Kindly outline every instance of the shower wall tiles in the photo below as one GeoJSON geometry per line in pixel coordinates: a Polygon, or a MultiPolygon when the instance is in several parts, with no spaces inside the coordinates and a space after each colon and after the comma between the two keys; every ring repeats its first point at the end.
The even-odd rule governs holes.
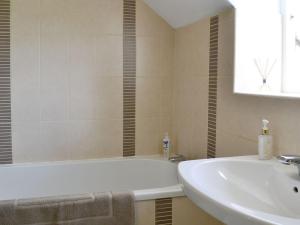
{"type": "Polygon", "coordinates": [[[172,82],[173,78],[172,74],[173,62],[174,36],[174,31],[167,23],[145,4],[143,0],[137,0],[136,22],[137,26],[137,48],[136,101],[136,154],[141,155],[161,153],[161,142],[164,132],[171,132],[171,116],[172,94],[172,82]]]}
{"type": "MultiPolygon", "coordinates": [[[[13,156],[14,162],[63,160],[119,156],[123,155],[123,116],[123,21],[124,0],[89,0],[87,5],[87,0],[12,0],[11,4],[12,80],[11,90],[12,94],[12,112],[13,156]]],[[[135,140],[136,154],[152,154],[160,152],[160,139],[164,131],[169,130],[170,87],[173,38],[173,30],[147,6],[141,1],[137,0],[136,5],[137,58],[136,91],[136,135],[135,140]]]]}
{"type": "Polygon", "coordinates": [[[186,27],[180,28],[175,31],[174,73],[173,94],[173,108],[172,113],[173,135],[173,145],[178,153],[184,154],[188,158],[192,159],[197,158],[207,158],[207,144],[208,122],[208,101],[209,61],[210,31],[210,18],[206,18],[186,27]]]}

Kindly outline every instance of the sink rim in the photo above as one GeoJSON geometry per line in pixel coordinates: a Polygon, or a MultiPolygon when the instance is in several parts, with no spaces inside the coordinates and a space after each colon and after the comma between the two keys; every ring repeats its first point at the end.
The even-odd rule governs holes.
{"type": "MultiPolygon", "coordinates": [[[[188,177],[186,173],[192,170],[194,166],[200,163],[204,164],[209,163],[209,164],[214,163],[225,161],[229,162],[231,161],[246,162],[266,164],[272,166],[276,165],[280,165],[276,159],[268,160],[258,160],[258,156],[241,156],[237,157],[216,158],[212,159],[204,159],[181,162],[178,167],[178,176],[180,181],[183,185],[183,189],[186,195],[197,205],[208,213],[212,215],[217,218],[223,222],[227,223],[234,224],[234,221],[228,223],[228,217],[236,217],[240,221],[244,219],[253,222],[263,224],[300,224],[300,218],[288,217],[260,211],[240,205],[239,206],[239,210],[227,201],[224,202],[219,199],[212,196],[205,192],[200,189],[196,188],[191,177],[188,177]]],[[[296,168],[294,173],[297,173],[296,168]]]]}

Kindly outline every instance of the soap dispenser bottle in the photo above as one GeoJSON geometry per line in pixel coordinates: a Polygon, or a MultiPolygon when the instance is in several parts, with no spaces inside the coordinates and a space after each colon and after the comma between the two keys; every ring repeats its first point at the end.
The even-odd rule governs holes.
{"type": "Polygon", "coordinates": [[[273,139],[271,134],[270,136],[270,131],[268,127],[269,121],[265,119],[263,119],[262,122],[263,127],[262,128],[262,133],[258,138],[258,155],[260,160],[267,160],[272,158],[273,156],[273,139]]]}
{"type": "Polygon", "coordinates": [[[168,133],[165,133],[165,135],[163,139],[163,155],[164,159],[168,160],[170,155],[170,139],[168,133]]]}

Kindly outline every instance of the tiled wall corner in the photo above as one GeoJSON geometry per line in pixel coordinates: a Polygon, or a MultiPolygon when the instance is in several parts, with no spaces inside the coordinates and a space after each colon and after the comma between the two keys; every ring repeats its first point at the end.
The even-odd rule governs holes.
{"type": "Polygon", "coordinates": [[[209,28],[210,22],[209,17],[188,26],[175,30],[174,74],[173,85],[172,131],[173,129],[173,146],[175,145],[176,151],[184,155],[190,159],[201,158],[205,158],[207,154],[207,126],[208,122],[207,117],[208,95],[208,83],[209,61],[209,39],[210,35],[209,28]]]}
{"type": "Polygon", "coordinates": [[[136,155],[161,154],[161,141],[165,132],[171,133],[171,116],[172,94],[172,85],[173,75],[172,71],[173,61],[174,37],[174,30],[160,17],[142,0],[137,0],[137,17],[136,21],[137,25],[137,59],[136,114],[136,155]]]}

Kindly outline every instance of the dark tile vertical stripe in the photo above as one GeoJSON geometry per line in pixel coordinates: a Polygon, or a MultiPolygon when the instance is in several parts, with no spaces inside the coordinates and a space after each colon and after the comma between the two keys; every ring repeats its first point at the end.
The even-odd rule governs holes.
{"type": "Polygon", "coordinates": [[[124,0],[123,11],[123,156],[135,156],[135,128],[136,106],[136,0],[124,0]]]}
{"type": "Polygon", "coordinates": [[[155,225],[172,225],[172,198],[166,198],[162,199],[156,199],[155,202],[155,225]]]}
{"type": "Polygon", "coordinates": [[[209,60],[209,66],[208,101],[208,121],[207,156],[209,158],[215,158],[216,154],[216,129],[217,123],[216,125],[217,113],[217,92],[218,84],[217,80],[218,74],[218,44],[219,22],[219,17],[215,16],[210,19],[210,37],[209,60]]]}
{"type": "Polygon", "coordinates": [[[11,111],[10,74],[10,0],[0,0],[0,163],[5,164],[12,163],[12,150],[11,127],[11,111]]]}

